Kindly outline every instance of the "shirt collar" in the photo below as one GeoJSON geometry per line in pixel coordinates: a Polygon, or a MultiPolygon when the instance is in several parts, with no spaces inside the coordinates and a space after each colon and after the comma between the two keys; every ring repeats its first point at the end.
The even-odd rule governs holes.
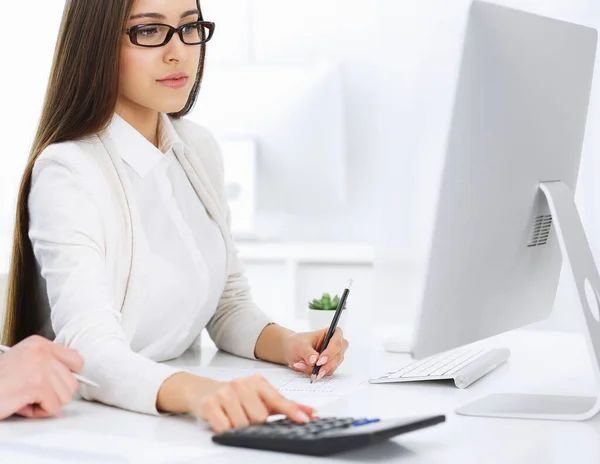
{"type": "Polygon", "coordinates": [[[168,115],[164,113],[160,113],[158,128],[159,142],[159,146],[162,153],[166,153],[173,149],[175,153],[181,154],[183,150],[183,143],[175,129],[168,115]]]}
{"type": "Polygon", "coordinates": [[[168,161],[164,155],[172,149],[178,152],[183,150],[183,144],[167,115],[163,113],[159,114],[158,135],[159,145],[160,149],[155,147],[132,126],[115,112],[108,129],[117,146],[121,157],[139,176],[143,178],[157,165],[164,160],[168,161]]]}

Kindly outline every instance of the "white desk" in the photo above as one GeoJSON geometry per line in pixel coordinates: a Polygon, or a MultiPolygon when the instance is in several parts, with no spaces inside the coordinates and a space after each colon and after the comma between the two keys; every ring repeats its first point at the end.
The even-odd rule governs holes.
{"type": "MultiPolygon", "coordinates": [[[[443,413],[447,415],[447,423],[399,437],[385,444],[330,457],[337,462],[465,463],[595,463],[600,463],[600,418],[585,423],[571,423],[462,417],[453,414],[453,408],[487,393],[504,391],[539,392],[591,395],[596,392],[588,370],[583,341],[577,335],[541,332],[519,331],[493,339],[494,344],[502,342],[512,349],[512,356],[508,363],[465,390],[458,390],[449,383],[368,385],[364,389],[319,408],[320,415],[339,415],[391,417],[443,413]]],[[[0,424],[0,436],[3,441],[46,432],[70,429],[149,440],[156,442],[194,446],[210,446],[210,434],[205,426],[188,416],[152,417],[123,411],[97,404],[76,400],[65,409],[62,418],[36,421],[12,418],[0,424]]],[[[352,344],[342,369],[349,372],[364,372],[365,376],[372,376],[398,368],[409,360],[407,356],[385,353],[379,344],[370,347],[358,342],[355,335],[348,334],[352,344]]],[[[239,359],[205,346],[188,352],[173,363],[186,366],[264,367],[263,363],[239,359]]],[[[246,463],[251,462],[282,463],[282,454],[230,448],[225,448],[223,453],[208,457],[202,462],[221,463],[246,463]]],[[[285,462],[311,462],[313,458],[285,454],[285,462]]],[[[175,454],[171,462],[200,462],[198,459],[181,461],[175,454]]]]}

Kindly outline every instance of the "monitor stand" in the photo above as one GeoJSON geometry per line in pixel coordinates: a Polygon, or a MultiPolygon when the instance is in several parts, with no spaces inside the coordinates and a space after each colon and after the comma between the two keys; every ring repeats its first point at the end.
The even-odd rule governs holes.
{"type": "MultiPolygon", "coordinates": [[[[600,300],[600,277],[574,201],[574,195],[566,184],[560,181],[540,183],[540,188],[545,195],[549,205],[563,258],[569,262],[579,296],[580,306],[585,319],[584,334],[592,363],[596,385],[600,385],[600,314],[599,310],[600,300]]],[[[578,421],[590,419],[600,412],[600,401],[598,397],[519,394],[493,394],[485,397],[457,409],[456,414],[474,416],[538,419],[578,421]]]]}

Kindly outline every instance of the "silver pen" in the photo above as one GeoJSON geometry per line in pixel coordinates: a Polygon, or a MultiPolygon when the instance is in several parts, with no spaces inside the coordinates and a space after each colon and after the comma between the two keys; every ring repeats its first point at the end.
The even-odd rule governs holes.
{"type": "MultiPolygon", "coordinates": [[[[78,374],[74,373],[74,377],[80,382],[90,386],[93,387],[98,388],[99,386],[98,384],[78,374]]],[[[7,352],[11,350],[12,349],[8,347],[3,345],[0,345],[0,352],[7,352]]]]}

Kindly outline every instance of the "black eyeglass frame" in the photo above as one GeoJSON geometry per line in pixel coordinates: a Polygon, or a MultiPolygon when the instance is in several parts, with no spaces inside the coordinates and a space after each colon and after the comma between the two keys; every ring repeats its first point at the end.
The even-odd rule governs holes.
{"type": "Polygon", "coordinates": [[[178,28],[175,28],[167,24],[161,23],[153,23],[137,25],[125,30],[125,34],[127,34],[134,45],[147,48],[153,48],[165,46],[172,38],[175,33],[177,33],[184,44],[189,45],[200,45],[209,41],[213,37],[215,26],[215,22],[206,21],[200,20],[202,21],[196,21],[182,25],[178,28]],[[137,42],[136,34],[139,29],[151,26],[161,26],[170,28],[163,43],[154,45],[144,45],[137,42]],[[183,29],[192,25],[203,26],[209,30],[209,34],[206,39],[205,39],[200,42],[189,43],[185,42],[183,35],[183,29]]]}

